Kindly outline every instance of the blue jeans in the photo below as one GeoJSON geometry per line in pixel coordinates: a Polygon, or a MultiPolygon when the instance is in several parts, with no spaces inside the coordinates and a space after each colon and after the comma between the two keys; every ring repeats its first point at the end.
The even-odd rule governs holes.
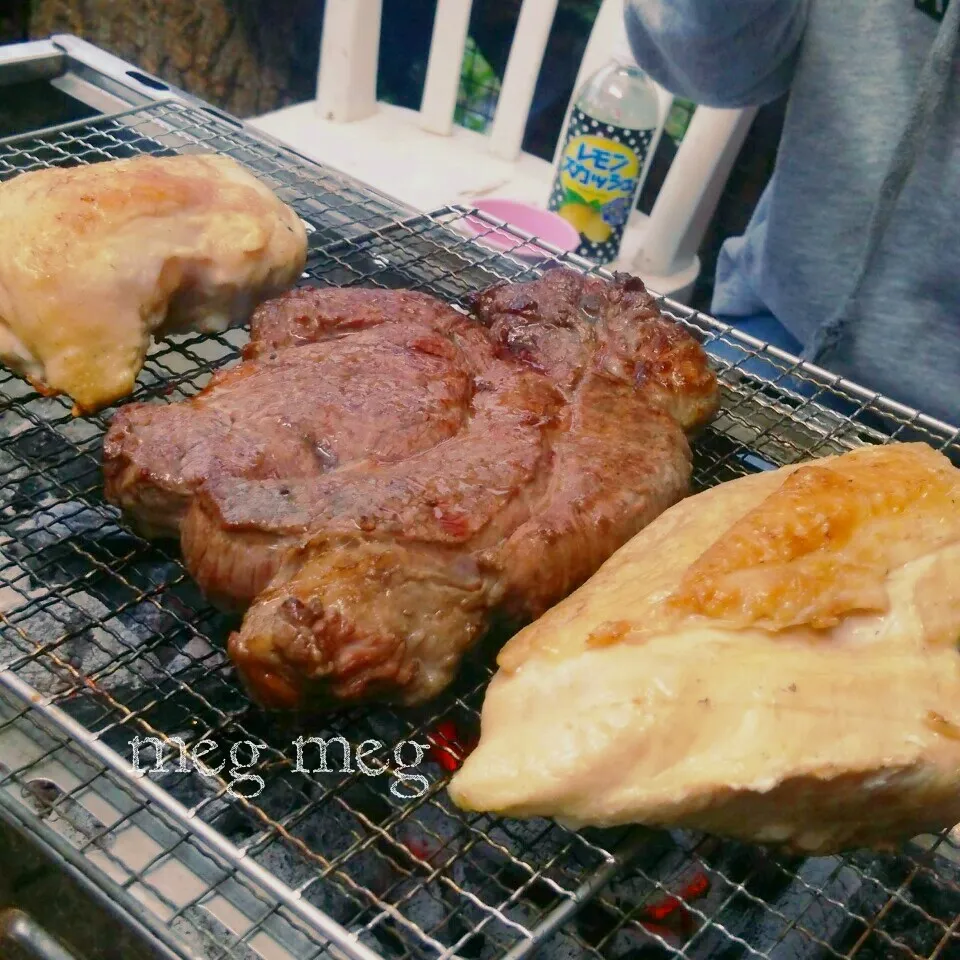
{"type": "MultiPolygon", "coordinates": [[[[745,344],[737,346],[727,340],[718,338],[705,345],[707,352],[722,363],[734,365],[742,372],[764,380],[774,381],[776,385],[792,391],[806,398],[815,398],[818,403],[838,413],[849,415],[857,409],[857,405],[836,395],[810,380],[786,375],[782,366],[761,355],[749,356],[750,348],[745,344]]],[[[748,317],[717,317],[721,322],[729,324],[739,331],[796,356],[802,352],[803,346],[776,318],[769,314],[761,314],[748,317]]]]}

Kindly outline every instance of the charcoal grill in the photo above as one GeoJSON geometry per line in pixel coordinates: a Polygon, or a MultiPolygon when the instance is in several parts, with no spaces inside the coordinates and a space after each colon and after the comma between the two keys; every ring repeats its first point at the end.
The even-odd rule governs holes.
{"type": "MultiPolygon", "coordinates": [[[[0,815],[43,839],[66,866],[87,878],[152,936],[164,956],[214,958],[387,958],[605,958],[944,958],[960,956],[960,853],[949,835],[918,838],[896,854],[797,859],[681,831],[630,829],[574,833],[546,820],[522,822],[458,812],[446,797],[445,784],[476,727],[491,660],[478,652],[451,691],[426,708],[401,712],[379,708],[349,711],[303,731],[253,709],[238,687],[223,648],[231,622],[204,602],[172,547],[139,539],[102,498],[99,451],[111,412],[75,419],[66,398],[45,398],[11,373],[0,370],[0,815]],[[430,747],[417,771],[429,782],[424,795],[403,800],[381,779],[350,772],[303,774],[294,770],[292,741],[300,734],[359,742],[416,740],[430,747]],[[133,773],[130,742],[134,736],[190,746],[206,738],[225,746],[247,740],[266,745],[250,773],[264,778],[261,794],[239,796],[224,773],[170,762],[162,772],[133,773]]],[[[0,180],[37,167],[86,163],[136,155],[216,151],[242,162],[297,211],[310,229],[305,284],[415,287],[461,305],[468,293],[502,279],[521,280],[562,263],[587,272],[589,263],[541,246],[539,261],[493,251],[461,228],[468,211],[454,206],[426,214],[407,210],[335,171],[317,165],[175,90],[152,100],[141,83],[125,109],[0,141],[0,180]]],[[[661,308],[696,333],[715,357],[725,397],[721,415],[695,444],[695,484],[700,489],[750,472],[892,439],[922,439],[958,459],[960,431],[849,383],[671,301],[661,308]]],[[[133,399],[177,400],[195,394],[215,370],[235,361],[246,334],[236,329],[218,337],[172,337],[151,350],[133,399]]],[[[531,238],[514,230],[517,251],[531,238]]]]}

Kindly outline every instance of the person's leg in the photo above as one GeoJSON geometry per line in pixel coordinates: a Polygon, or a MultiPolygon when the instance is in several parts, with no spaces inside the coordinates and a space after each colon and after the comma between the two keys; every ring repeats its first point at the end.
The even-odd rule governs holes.
{"type": "MultiPolygon", "coordinates": [[[[719,361],[735,366],[744,373],[770,380],[776,380],[784,375],[782,370],[762,355],[750,356],[750,346],[733,340],[719,337],[706,344],[707,351],[719,361]]],[[[785,327],[770,314],[761,314],[748,317],[717,317],[720,321],[730,325],[740,332],[795,355],[799,355],[802,346],[785,327]]]]}
{"type": "MultiPolygon", "coordinates": [[[[771,381],[804,397],[815,397],[818,403],[842,414],[849,415],[856,409],[856,405],[832,394],[829,390],[821,390],[819,385],[805,379],[785,375],[782,367],[762,355],[751,356],[749,347],[745,344],[735,344],[728,339],[718,338],[705,345],[708,353],[721,363],[733,365],[746,374],[771,381]]],[[[729,324],[741,332],[796,356],[802,352],[802,345],[776,318],[768,313],[747,317],[717,317],[720,321],[729,324]]]]}

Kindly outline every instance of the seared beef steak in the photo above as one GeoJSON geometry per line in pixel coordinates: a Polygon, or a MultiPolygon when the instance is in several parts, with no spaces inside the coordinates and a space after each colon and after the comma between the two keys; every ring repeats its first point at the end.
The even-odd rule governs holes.
{"type": "Polygon", "coordinates": [[[263,305],[255,313],[245,361],[217,376],[198,396],[181,404],[128,406],[117,414],[106,437],[104,460],[107,494],[149,535],[179,530],[187,566],[207,593],[221,604],[249,608],[240,632],[230,638],[229,651],[252,695],[266,706],[317,706],[376,697],[410,704],[430,698],[444,687],[496,608],[523,619],[537,616],[592,574],[613,551],[688,490],[691,458],[684,432],[707,421],[717,407],[718,387],[701,348],[686,331],[661,316],[639,279],[619,277],[613,283],[558,269],[531,283],[497,285],[472,299],[473,320],[423,293],[353,289],[300,289],[263,305]]]}

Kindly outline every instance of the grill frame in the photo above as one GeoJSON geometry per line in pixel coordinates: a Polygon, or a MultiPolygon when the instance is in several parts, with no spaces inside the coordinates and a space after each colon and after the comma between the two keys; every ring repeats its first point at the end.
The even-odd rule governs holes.
{"type": "MultiPolygon", "coordinates": [[[[624,932],[657,942],[668,955],[695,957],[723,937],[747,955],[774,958],[788,937],[798,934],[820,949],[800,915],[782,917],[784,934],[752,942],[726,922],[716,888],[730,887],[725,903],[748,894],[768,921],[778,909],[750,893],[750,877],[730,876],[700,852],[710,838],[692,844],[686,864],[699,864],[711,880],[710,907],[692,896],[682,909],[698,930],[679,942],[671,930],[652,930],[642,901],[625,910],[611,891],[622,882],[633,899],[678,893],[639,865],[654,841],[643,829],[575,834],[543,821],[527,824],[453,812],[435,762],[424,797],[396,804],[383,781],[370,787],[356,771],[333,782],[310,776],[291,786],[289,753],[277,745],[281,734],[247,707],[227,669],[221,642],[227,621],[203,602],[171,545],[149,544],[128,530],[100,494],[98,448],[110,411],[77,421],[66,398],[43,398],[6,370],[0,377],[0,537],[7,556],[0,566],[0,792],[35,811],[37,831],[57,832],[70,843],[99,885],[132,893],[145,917],[173,922],[183,956],[245,957],[276,947],[296,957],[468,957],[482,935],[481,955],[518,959],[551,941],[596,957],[617,956],[614,938],[624,932]],[[169,741],[186,730],[204,737],[267,741],[268,802],[230,798],[227,779],[187,771],[159,782],[134,776],[117,738],[135,732],[169,741]],[[582,938],[575,919],[587,904],[607,904],[612,926],[596,943],[582,938]],[[308,831],[332,809],[355,836],[345,849],[308,831]],[[305,877],[293,887],[268,869],[279,847],[305,877]],[[155,844],[146,860],[121,841],[129,830],[155,844]],[[411,850],[407,833],[413,823],[430,850],[411,850]],[[4,759],[9,741],[19,744],[18,763],[4,759]],[[379,869],[388,873],[384,890],[371,889],[379,869]]],[[[460,206],[418,214],[195,103],[172,100],[0,141],[0,179],[38,167],[148,153],[212,150],[238,158],[295,208],[311,227],[306,282],[415,287],[461,304],[467,293],[500,279],[524,279],[558,262],[606,276],[587,262],[541,244],[538,266],[489,248],[459,232],[467,213],[515,236],[517,250],[531,237],[460,206]]],[[[888,439],[923,439],[960,460],[960,431],[835,376],[679,304],[663,299],[660,307],[727,358],[718,363],[725,398],[722,414],[695,444],[695,485],[700,488],[747,472],[888,439]]],[[[153,348],[131,400],[178,399],[196,392],[212,371],[234,360],[245,334],[232,330],[223,336],[178,336],[153,348]]],[[[420,712],[349,711],[349,731],[424,737],[443,719],[474,720],[490,670],[477,657],[451,692],[420,712]]],[[[860,940],[842,951],[824,941],[822,956],[861,957],[873,937],[902,956],[946,956],[960,948],[960,906],[946,923],[918,908],[917,922],[940,924],[941,942],[919,952],[881,928],[885,917],[909,898],[910,879],[896,888],[880,880],[883,901],[859,921],[848,903],[837,901],[847,927],[861,925],[860,940]]],[[[953,894],[960,886],[949,874],[954,847],[943,835],[914,854],[914,877],[933,873],[953,894]]],[[[868,883],[868,871],[848,858],[838,865],[868,883]]],[[[826,884],[811,897],[832,904],[826,884]]]]}

